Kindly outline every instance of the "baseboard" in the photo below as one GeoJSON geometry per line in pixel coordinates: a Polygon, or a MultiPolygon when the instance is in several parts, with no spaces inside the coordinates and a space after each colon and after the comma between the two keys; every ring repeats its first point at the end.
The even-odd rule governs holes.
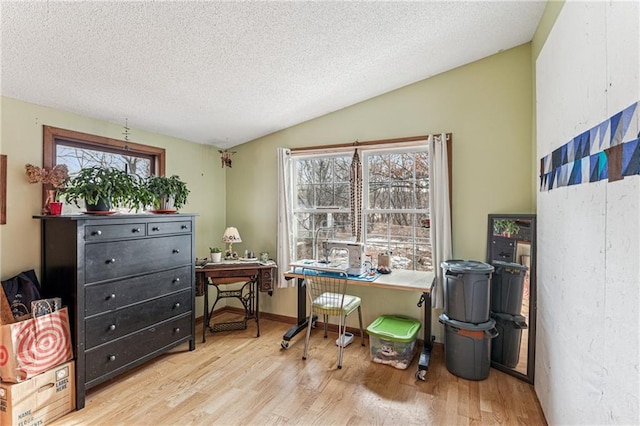
{"type": "MultiPolygon", "coordinates": [[[[260,312],[260,318],[293,325],[297,323],[297,318],[281,315],[263,312],[260,312]]],[[[212,317],[220,315],[224,313],[230,313],[242,315],[246,314],[243,308],[227,306],[215,310],[212,317]]],[[[347,331],[352,333],[359,338],[360,332],[359,328],[347,327],[347,331]]],[[[329,323],[328,326],[328,330],[334,333],[338,333],[338,325],[329,323]]],[[[203,316],[201,316],[196,318],[196,324],[199,324],[203,322],[203,316]]],[[[316,323],[316,328],[323,328],[324,324],[318,320],[316,323]]],[[[424,342],[423,339],[418,338],[416,341],[418,345],[422,346],[424,342]]],[[[365,340],[369,337],[366,331],[366,325],[363,324],[365,340]]],[[[434,345],[442,345],[442,343],[434,342],[434,345]]]]}
{"type": "MultiPolygon", "coordinates": [[[[260,318],[264,319],[271,320],[293,325],[297,323],[297,318],[291,317],[269,313],[264,312],[260,312],[260,318]]],[[[212,318],[225,313],[230,313],[242,315],[245,315],[245,309],[236,307],[226,306],[215,310],[213,313],[212,318]]],[[[196,317],[196,324],[200,324],[204,321],[203,316],[196,317]]]]}

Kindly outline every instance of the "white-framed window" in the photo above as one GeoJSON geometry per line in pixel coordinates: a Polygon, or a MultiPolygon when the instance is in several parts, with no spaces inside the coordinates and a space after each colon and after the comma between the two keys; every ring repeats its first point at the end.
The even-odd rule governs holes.
{"type": "MultiPolygon", "coordinates": [[[[429,220],[429,157],[427,141],[409,146],[395,147],[358,147],[362,170],[362,200],[353,200],[360,205],[362,228],[361,233],[366,252],[376,266],[378,254],[390,252],[393,269],[432,270],[431,249],[428,226],[429,220]]],[[[329,153],[301,153],[292,155],[293,201],[292,206],[294,222],[294,255],[296,259],[321,258],[321,241],[326,239],[352,241],[350,175],[353,153],[352,149],[329,153]]]]}

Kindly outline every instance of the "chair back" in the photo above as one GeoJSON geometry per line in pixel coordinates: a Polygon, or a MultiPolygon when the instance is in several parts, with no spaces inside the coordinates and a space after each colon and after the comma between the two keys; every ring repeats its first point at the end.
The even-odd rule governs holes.
{"type": "Polygon", "coordinates": [[[315,312],[327,315],[338,316],[343,313],[344,302],[348,275],[344,272],[335,272],[328,273],[312,269],[304,268],[303,273],[304,281],[311,308],[315,312]]]}

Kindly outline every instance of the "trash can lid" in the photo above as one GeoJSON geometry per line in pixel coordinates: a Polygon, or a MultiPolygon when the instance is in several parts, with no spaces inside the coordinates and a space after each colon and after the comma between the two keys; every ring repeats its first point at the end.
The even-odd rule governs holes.
{"type": "Polygon", "coordinates": [[[455,320],[449,318],[446,314],[442,313],[439,317],[440,322],[446,325],[450,325],[459,329],[474,331],[486,331],[491,329],[495,327],[496,321],[490,318],[487,322],[477,324],[464,322],[455,320]]]}
{"type": "Polygon", "coordinates": [[[516,263],[500,261],[496,260],[491,262],[494,267],[497,268],[506,268],[517,269],[521,271],[525,271],[529,268],[527,266],[516,263]]]}
{"type": "Polygon", "coordinates": [[[453,272],[474,272],[479,273],[492,272],[494,269],[494,267],[486,263],[472,260],[465,260],[454,259],[441,262],[441,267],[445,269],[449,270],[453,272]]]}
{"type": "Polygon", "coordinates": [[[511,323],[514,328],[524,329],[528,328],[525,317],[521,315],[513,315],[506,313],[501,313],[491,312],[490,317],[499,321],[503,324],[507,323],[511,323]]]}

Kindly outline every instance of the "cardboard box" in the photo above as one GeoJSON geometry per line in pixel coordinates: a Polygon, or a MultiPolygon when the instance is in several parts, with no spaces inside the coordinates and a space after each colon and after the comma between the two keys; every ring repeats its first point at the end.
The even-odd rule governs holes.
{"type": "Polygon", "coordinates": [[[66,307],[52,313],[34,318],[30,318],[17,322],[0,326],[0,376],[2,381],[15,383],[23,381],[35,376],[63,363],[73,359],[68,313],[66,307]]]}
{"type": "Polygon", "coordinates": [[[75,393],[74,362],[71,361],[51,369],[26,381],[15,384],[4,382],[0,384],[0,425],[27,426],[42,426],[59,418],[75,409],[75,393]]]}

